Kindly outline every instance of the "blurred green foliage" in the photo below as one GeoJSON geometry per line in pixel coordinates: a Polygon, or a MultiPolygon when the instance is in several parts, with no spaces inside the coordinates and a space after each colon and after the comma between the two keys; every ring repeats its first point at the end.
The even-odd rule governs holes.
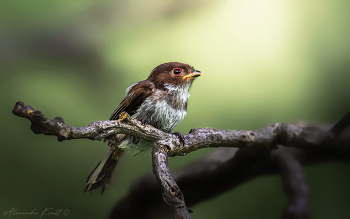
{"type": "MultiPolygon", "coordinates": [[[[350,110],[350,12],[350,2],[345,0],[294,1],[261,0],[229,1],[170,0],[96,1],[54,1],[33,0],[29,1],[0,1],[0,40],[1,142],[0,165],[1,176],[0,189],[0,209],[2,213],[16,207],[19,211],[41,211],[46,208],[69,209],[69,218],[106,218],[115,203],[126,194],[133,181],[141,175],[152,170],[150,153],[135,156],[129,153],[121,166],[115,186],[101,195],[98,190],[90,195],[83,193],[85,179],[105,153],[107,147],[106,143],[83,140],[75,140],[58,143],[54,137],[34,135],[29,128],[29,122],[11,114],[12,106],[20,100],[44,112],[49,119],[60,115],[68,125],[85,126],[94,121],[108,119],[115,107],[122,100],[126,88],[137,81],[144,80],[156,65],[170,61],[179,61],[193,65],[204,73],[192,86],[187,117],[175,130],[185,134],[192,128],[211,127],[223,129],[257,129],[274,122],[289,122],[299,120],[325,122],[336,122],[350,110]]],[[[194,210],[193,218],[279,218],[288,200],[282,190],[279,175],[259,177],[225,194],[190,208],[194,210]]],[[[304,168],[311,194],[311,218],[349,218],[350,194],[349,162],[329,162],[304,168]]],[[[183,167],[211,150],[201,150],[183,157],[170,158],[169,163],[172,170],[183,167]]]]}

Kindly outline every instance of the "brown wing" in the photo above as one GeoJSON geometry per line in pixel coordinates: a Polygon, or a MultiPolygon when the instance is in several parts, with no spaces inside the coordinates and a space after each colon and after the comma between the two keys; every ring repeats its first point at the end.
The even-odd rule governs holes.
{"type": "Polygon", "coordinates": [[[117,120],[119,117],[120,113],[124,112],[123,111],[127,112],[130,116],[134,114],[138,108],[148,96],[150,96],[154,88],[154,84],[150,81],[146,80],[138,83],[131,87],[127,95],[123,100],[116,108],[112,114],[110,118],[110,120],[117,120]]]}

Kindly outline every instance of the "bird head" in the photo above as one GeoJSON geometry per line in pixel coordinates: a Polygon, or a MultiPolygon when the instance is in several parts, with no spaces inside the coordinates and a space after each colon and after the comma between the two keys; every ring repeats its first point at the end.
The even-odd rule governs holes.
{"type": "Polygon", "coordinates": [[[192,66],[178,62],[169,62],[160,65],[153,69],[150,75],[147,80],[148,80],[152,81],[155,85],[156,87],[160,88],[164,88],[164,85],[178,86],[182,87],[184,86],[188,86],[190,87],[195,78],[196,78],[202,75],[203,74],[199,71],[194,69],[192,66]]]}

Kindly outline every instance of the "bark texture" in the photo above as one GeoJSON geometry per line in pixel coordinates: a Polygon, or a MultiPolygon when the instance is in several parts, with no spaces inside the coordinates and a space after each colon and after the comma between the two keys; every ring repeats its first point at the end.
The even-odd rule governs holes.
{"type": "Polygon", "coordinates": [[[185,204],[190,205],[209,199],[253,178],[265,174],[281,172],[283,188],[289,198],[289,202],[281,218],[308,218],[308,189],[302,171],[302,164],[306,164],[333,159],[350,159],[350,112],[335,125],[307,123],[300,122],[291,124],[272,123],[263,128],[256,131],[248,131],[222,130],[210,128],[192,129],[189,134],[181,136],[167,133],[133,119],[124,112],[120,121],[99,121],[92,123],[86,127],[73,127],[65,124],[61,117],[57,117],[52,120],[48,119],[44,114],[21,102],[17,102],[12,112],[18,116],[26,118],[31,121],[31,129],[35,134],[56,135],[59,141],[83,138],[94,140],[101,140],[109,135],[118,134],[125,134],[149,141],[153,144],[152,158],[153,162],[153,175],[148,174],[139,178],[130,191],[129,195],[120,201],[112,211],[110,218],[161,218],[170,212],[174,218],[190,218],[190,211],[185,204]],[[209,147],[227,147],[215,151],[207,156],[176,172],[172,175],[168,166],[167,157],[182,156],[200,149],[209,147]]]}

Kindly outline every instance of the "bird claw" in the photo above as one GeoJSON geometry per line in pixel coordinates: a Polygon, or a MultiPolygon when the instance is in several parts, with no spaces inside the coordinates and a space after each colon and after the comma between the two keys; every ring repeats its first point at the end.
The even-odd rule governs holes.
{"type": "Polygon", "coordinates": [[[182,145],[185,145],[184,137],[185,136],[178,132],[173,132],[172,134],[178,137],[179,137],[180,141],[181,146],[182,145]]]}

